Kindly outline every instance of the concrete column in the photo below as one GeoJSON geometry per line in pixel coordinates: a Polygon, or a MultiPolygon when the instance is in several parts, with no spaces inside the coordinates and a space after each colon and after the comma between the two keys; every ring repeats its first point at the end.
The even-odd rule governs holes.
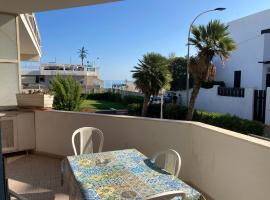
{"type": "Polygon", "coordinates": [[[0,13],[0,72],[0,107],[5,106],[16,106],[17,102],[16,101],[16,93],[19,93],[21,89],[20,68],[20,48],[18,22],[18,18],[17,16],[0,13]]]}

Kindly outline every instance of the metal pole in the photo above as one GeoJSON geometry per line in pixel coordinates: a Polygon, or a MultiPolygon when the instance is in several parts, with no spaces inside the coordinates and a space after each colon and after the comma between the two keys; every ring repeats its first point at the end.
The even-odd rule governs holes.
{"type": "Polygon", "coordinates": [[[0,122],[0,189],[1,199],[6,200],[8,200],[9,196],[8,194],[7,181],[5,175],[5,162],[2,150],[1,131],[1,119],[0,122]]]}
{"type": "Polygon", "coordinates": [[[189,106],[189,81],[190,77],[189,73],[190,57],[190,36],[192,28],[193,25],[198,18],[202,15],[209,12],[216,11],[222,11],[226,9],[227,8],[216,8],[214,9],[208,10],[203,12],[196,16],[190,25],[188,35],[188,41],[187,46],[188,44],[187,62],[187,72],[186,70],[187,75],[186,86],[186,104],[188,108],[189,106]]]}
{"type": "Polygon", "coordinates": [[[161,100],[161,108],[160,115],[160,119],[163,119],[163,101],[164,95],[162,91],[161,100]]]}

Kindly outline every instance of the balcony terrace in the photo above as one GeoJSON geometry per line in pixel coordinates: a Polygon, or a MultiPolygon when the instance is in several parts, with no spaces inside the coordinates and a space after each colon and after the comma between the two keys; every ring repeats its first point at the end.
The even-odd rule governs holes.
{"type": "Polygon", "coordinates": [[[34,154],[24,155],[8,156],[6,169],[7,175],[10,179],[9,184],[12,189],[22,195],[30,199],[68,199],[68,192],[66,188],[60,186],[60,162],[62,158],[68,155],[73,155],[71,140],[71,136],[74,130],[80,127],[87,126],[92,126],[100,129],[104,132],[105,140],[103,151],[117,150],[121,149],[136,148],[149,157],[159,150],[171,148],[174,149],[180,153],[182,160],[182,165],[180,174],[180,178],[205,194],[209,199],[228,200],[269,199],[270,195],[269,186],[270,175],[269,171],[270,167],[270,162],[269,158],[270,150],[270,142],[251,137],[200,123],[194,122],[163,120],[122,116],[115,116],[84,113],[53,111],[35,111],[34,115],[35,139],[35,145],[34,154]]]}

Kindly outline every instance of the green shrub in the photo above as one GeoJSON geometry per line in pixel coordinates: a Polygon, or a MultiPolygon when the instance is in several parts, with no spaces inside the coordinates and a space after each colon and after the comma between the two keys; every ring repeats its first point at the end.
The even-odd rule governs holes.
{"type": "Polygon", "coordinates": [[[158,118],[160,118],[160,114],[161,106],[160,104],[150,104],[148,108],[147,117],[158,118]]]}
{"type": "Polygon", "coordinates": [[[81,86],[79,82],[78,82],[74,79],[72,77],[64,78],[60,76],[56,76],[52,81],[52,82],[50,86],[50,90],[54,95],[53,109],[60,110],[73,111],[79,108],[81,102],[80,98],[81,94],[81,86]]]}
{"type": "MultiPolygon", "coordinates": [[[[263,133],[264,127],[262,123],[255,121],[248,120],[240,118],[236,116],[232,116],[228,114],[223,114],[215,113],[200,111],[194,111],[193,121],[196,121],[215,126],[226,129],[244,134],[252,134],[261,136],[263,133]]],[[[163,115],[165,119],[184,120],[186,119],[187,112],[187,108],[179,105],[168,104],[164,104],[164,110],[163,115]]],[[[160,104],[151,104],[148,109],[148,117],[156,118],[160,118],[160,104]]],[[[141,116],[142,104],[129,104],[128,107],[128,114],[130,115],[141,116]]]]}
{"type": "Polygon", "coordinates": [[[124,96],[122,99],[123,103],[128,104],[126,105],[131,104],[142,104],[144,99],[145,98],[141,96],[127,95],[128,96],[124,96]]]}
{"type": "Polygon", "coordinates": [[[132,116],[140,116],[142,111],[142,104],[129,104],[128,107],[128,114],[132,116]]]}
{"type": "Polygon", "coordinates": [[[95,100],[99,100],[110,101],[117,102],[121,101],[121,95],[118,93],[104,92],[106,93],[90,93],[85,95],[85,99],[95,100]]]}
{"type": "Polygon", "coordinates": [[[232,116],[228,114],[211,113],[207,112],[199,111],[195,111],[194,115],[193,120],[219,127],[237,132],[245,134],[253,134],[261,136],[263,133],[264,127],[262,123],[255,121],[248,120],[244,119],[242,119],[236,116],[232,116]]]}
{"type": "Polygon", "coordinates": [[[168,119],[185,120],[186,118],[187,112],[187,108],[182,106],[171,104],[165,104],[164,111],[164,118],[168,119]]]}
{"type": "Polygon", "coordinates": [[[129,95],[123,97],[123,99],[120,93],[105,92],[103,93],[94,93],[84,94],[83,93],[82,98],[92,100],[100,100],[116,102],[122,102],[127,105],[130,104],[142,104],[144,99],[145,98],[141,96],[129,95]]]}
{"type": "MultiPolygon", "coordinates": [[[[164,118],[169,119],[184,120],[186,116],[187,112],[187,109],[184,107],[178,105],[168,104],[164,104],[163,111],[164,118]]],[[[148,110],[148,112],[147,117],[156,118],[160,118],[160,113],[161,105],[159,104],[150,104],[148,110]]],[[[129,104],[128,107],[128,114],[131,115],[140,116],[141,114],[142,108],[142,104],[129,104]]]]}

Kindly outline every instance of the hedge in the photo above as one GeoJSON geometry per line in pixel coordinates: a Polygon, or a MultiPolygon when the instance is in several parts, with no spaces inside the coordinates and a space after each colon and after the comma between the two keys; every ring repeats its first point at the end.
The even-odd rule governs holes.
{"type": "Polygon", "coordinates": [[[135,104],[133,103],[138,104],[142,104],[144,100],[144,98],[145,97],[141,96],[127,95],[122,98],[123,103],[128,104],[126,105],[131,104],[135,104]]]}
{"type": "MultiPolygon", "coordinates": [[[[238,117],[227,114],[223,114],[207,112],[203,111],[195,111],[194,113],[193,120],[222,128],[237,132],[244,134],[252,134],[261,136],[263,135],[264,125],[260,122],[243,119],[238,117]]],[[[164,111],[163,115],[165,119],[185,120],[187,112],[187,108],[182,106],[170,104],[164,104],[164,111]]],[[[160,104],[150,104],[148,111],[148,117],[159,118],[160,116],[160,104]]],[[[128,114],[131,115],[140,116],[142,108],[142,104],[129,104],[128,107],[128,114]]]]}
{"type": "Polygon", "coordinates": [[[98,100],[113,101],[113,102],[118,101],[118,102],[121,101],[121,95],[118,93],[114,93],[107,92],[103,93],[93,93],[85,94],[83,97],[83,98],[88,99],[94,100],[98,100]]]}
{"type": "Polygon", "coordinates": [[[136,103],[137,104],[142,104],[143,102],[143,98],[142,96],[128,95],[122,97],[120,93],[105,92],[103,93],[94,93],[84,94],[82,97],[82,98],[92,100],[100,100],[116,102],[121,102],[127,105],[130,104],[136,103]]]}
{"type": "Polygon", "coordinates": [[[240,118],[236,116],[232,116],[228,114],[211,113],[202,111],[197,111],[194,113],[193,120],[196,121],[202,122],[204,123],[223,128],[237,132],[245,134],[252,134],[262,136],[263,134],[264,129],[264,125],[260,122],[243,119],[240,118]]]}

